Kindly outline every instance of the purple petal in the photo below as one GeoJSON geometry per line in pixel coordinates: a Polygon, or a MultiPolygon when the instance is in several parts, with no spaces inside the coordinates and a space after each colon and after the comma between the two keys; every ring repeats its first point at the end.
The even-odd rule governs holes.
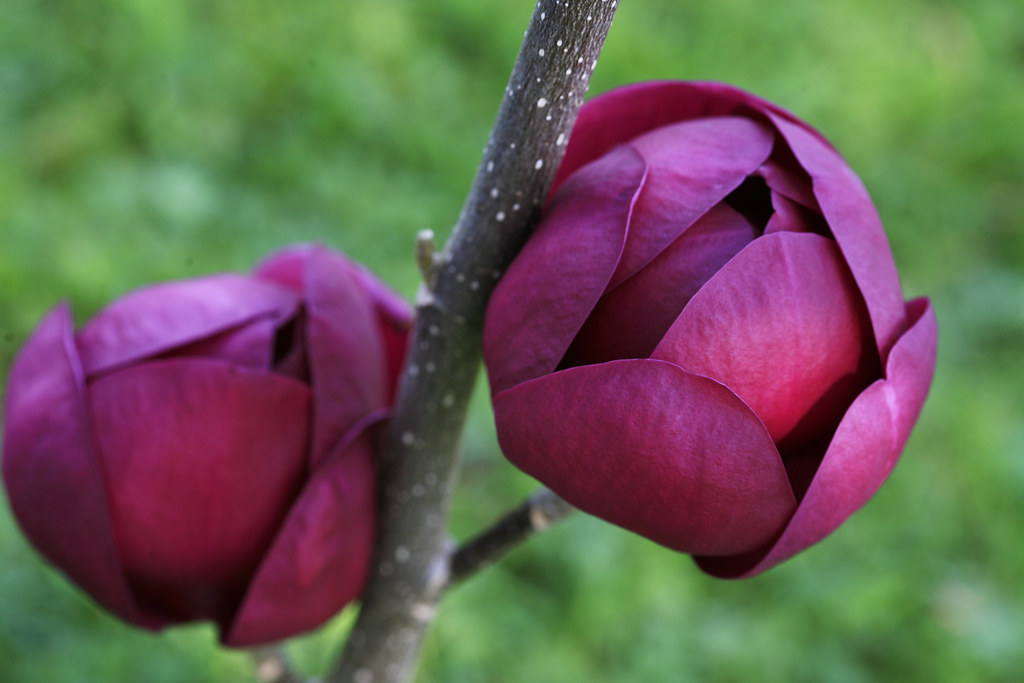
{"type": "Polygon", "coordinates": [[[863,184],[835,150],[823,142],[806,126],[772,115],[773,121],[812,180],[815,196],[863,296],[874,328],[874,334],[881,357],[885,358],[906,322],[900,282],[880,218],[863,184]]]}
{"type": "Polygon", "coordinates": [[[197,279],[153,285],[128,294],[111,304],[85,325],[78,335],[77,341],[86,375],[90,376],[212,337],[259,318],[283,319],[293,314],[298,305],[298,297],[280,287],[251,278],[233,274],[224,274],[197,279]]]}
{"type": "Polygon", "coordinates": [[[24,347],[11,369],[6,401],[3,459],[3,475],[13,513],[34,546],[107,609],[133,623],[152,628],[162,624],[142,619],[129,590],[115,546],[104,482],[92,441],[84,398],[82,371],[74,346],[72,325],[67,305],[60,305],[47,315],[24,347]]]}
{"type": "Polygon", "coordinates": [[[356,441],[343,443],[324,462],[303,490],[255,577],[234,623],[224,635],[225,644],[238,647],[275,641],[316,628],[360,594],[370,562],[375,518],[375,478],[371,440],[367,432],[363,432],[356,441]]]}
{"type": "Polygon", "coordinates": [[[772,114],[783,120],[798,121],[792,114],[774,104],[731,86],[705,82],[654,81],[618,88],[597,97],[584,104],[574,125],[564,159],[559,168],[552,191],[556,191],[576,169],[602,156],[617,145],[623,144],[637,136],[665,125],[698,118],[735,115],[772,114]]]}
{"type": "Polygon", "coordinates": [[[757,171],[756,175],[762,177],[773,193],[779,194],[813,211],[820,213],[820,208],[814,195],[810,178],[785,144],[777,142],[773,150],[771,158],[757,171]]]}
{"type": "Polygon", "coordinates": [[[637,153],[623,146],[608,154],[581,171],[567,182],[545,211],[545,218],[496,287],[487,309],[484,328],[484,355],[493,392],[497,392],[529,379],[549,373],[557,367],[587,317],[606,288],[620,258],[633,203],[644,182],[645,167],[637,153]]]}
{"type": "Polygon", "coordinates": [[[503,452],[512,462],[581,509],[681,552],[716,555],[743,552],[759,547],[778,534],[796,506],[781,460],[763,425],[735,395],[713,380],[692,375],[669,363],[649,360],[628,360],[570,369],[529,381],[495,395],[494,403],[498,436],[503,452]]]}
{"type": "Polygon", "coordinates": [[[862,301],[834,242],[818,235],[805,233],[778,233],[755,240],[712,278],[690,302],[654,352],[653,357],[673,362],[690,372],[715,379],[732,389],[762,420],[775,441],[784,450],[833,429],[852,400],[880,371],[862,301]]]}
{"type": "Polygon", "coordinates": [[[581,330],[565,358],[563,366],[568,367],[629,358],[648,358],[693,295],[724,265],[756,237],[755,230],[742,216],[724,204],[718,204],[698,220],[647,266],[603,296],[581,330]]]}
{"type": "Polygon", "coordinates": [[[765,235],[777,232],[812,232],[824,236],[830,236],[831,232],[821,215],[780,194],[772,192],[771,196],[774,212],[764,230],[765,235]]]}
{"type": "Polygon", "coordinates": [[[300,244],[281,249],[256,267],[256,276],[303,293],[309,308],[308,340],[312,379],[317,394],[314,444],[311,463],[315,466],[320,457],[345,437],[351,427],[368,413],[392,402],[405,354],[411,322],[410,307],[367,270],[337,252],[315,244],[300,244]]]}
{"type": "Polygon", "coordinates": [[[392,291],[366,269],[357,265],[353,269],[352,274],[357,283],[371,300],[375,309],[377,325],[383,347],[387,367],[386,382],[389,389],[386,401],[387,405],[392,405],[398,386],[398,379],[404,364],[412,323],[412,314],[408,303],[392,291]]]}
{"type": "Polygon", "coordinates": [[[285,247],[275,252],[258,264],[254,270],[255,276],[291,290],[298,294],[303,293],[305,288],[305,272],[306,264],[312,252],[317,247],[309,244],[298,244],[285,247]]]}
{"type": "Polygon", "coordinates": [[[646,161],[648,173],[631,215],[625,248],[609,287],[614,287],[646,265],[699,218],[733,191],[764,162],[772,149],[773,135],[771,130],[746,118],[722,117],[668,125],[634,139],[628,144],[646,161]]]}
{"type": "Polygon", "coordinates": [[[927,300],[919,299],[907,304],[907,316],[912,325],[897,341],[887,362],[885,379],[875,382],[855,400],[840,425],[810,487],[791,521],[779,539],[768,548],[756,552],[729,558],[697,557],[697,562],[704,571],[727,579],[756,575],[826,537],[872,497],[895,465],[924,403],[934,372],[937,330],[933,309],[927,300]]]}
{"type": "Polygon", "coordinates": [[[125,570],[143,608],[172,620],[211,619],[225,625],[231,619],[247,584],[285,516],[305,470],[308,444],[309,388],[278,375],[255,373],[210,360],[172,360],[145,364],[104,375],[89,386],[91,415],[109,494],[113,527],[125,570]]]}
{"type": "Polygon", "coordinates": [[[275,334],[280,322],[272,318],[261,318],[214,336],[205,338],[194,343],[178,347],[157,357],[161,359],[178,358],[204,358],[221,360],[237,366],[257,370],[270,370],[273,358],[275,334]]]}
{"type": "Polygon", "coordinates": [[[305,286],[308,316],[307,332],[309,361],[314,397],[313,443],[311,453],[310,467],[315,468],[322,458],[341,441],[365,415],[385,406],[391,388],[387,384],[387,361],[378,331],[376,314],[370,300],[352,277],[347,263],[342,257],[323,248],[315,248],[310,254],[305,267],[305,286]]]}

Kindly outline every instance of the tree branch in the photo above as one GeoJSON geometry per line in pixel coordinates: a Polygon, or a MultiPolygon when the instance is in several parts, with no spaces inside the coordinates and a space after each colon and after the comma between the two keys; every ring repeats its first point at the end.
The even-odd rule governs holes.
{"type": "Polygon", "coordinates": [[[382,441],[380,512],[375,554],[360,613],[338,663],[328,678],[329,683],[373,683],[409,681],[414,673],[421,644],[448,579],[447,517],[458,466],[456,449],[479,364],[482,321],[489,293],[533,229],[556,171],[617,5],[616,0],[539,0],[503,99],[492,135],[455,229],[443,253],[429,264],[420,258],[428,273],[417,299],[417,319],[393,417],[382,441]]]}
{"type": "Polygon", "coordinates": [[[452,557],[448,581],[449,588],[488,566],[536,533],[541,532],[575,512],[575,508],[551,491],[545,488],[537,492],[513,510],[501,518],[490,527],[463,544],[452,557]]]}

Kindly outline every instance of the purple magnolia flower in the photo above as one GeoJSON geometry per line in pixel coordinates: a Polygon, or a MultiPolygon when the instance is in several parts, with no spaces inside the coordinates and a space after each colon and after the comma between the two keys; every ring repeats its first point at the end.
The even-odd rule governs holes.
{"type": "Polygon", "coordinates": [[[889,474],[921,409],[935,368],[936,322],[927,299],[905,302],[883,228],[864,186],[826,140],[791,114],[750,94],[719,84],[662,82],[634,85],[600,96],[582,108],[541,224],[495,290],[485,321],[484,352],[492,389],[499,441],[509,460],[580,508],[676,550],[693,554],[703,570],[725,578],[762,572],[826,536],[869,499],[889,474]]]}
{"type": "Polygon", "coordinates": [[[375,464],[368,429],[388,408],[404,351],[409,323],[408,307],[358,265],[321,247],[293,247],[274,254],[252,276],[225,274],[149,286],[115,301],[76,333],[66,304],[47,314],[11,368],[6,404],[2,474],[16,519],[37,549],[108,610],[134,624],[154,630],[178,622],[209,619],[217,624],[226,645],[241,646],[281,639],[318,626],[360,593],[367,572],[375,521],[375,464]]]}

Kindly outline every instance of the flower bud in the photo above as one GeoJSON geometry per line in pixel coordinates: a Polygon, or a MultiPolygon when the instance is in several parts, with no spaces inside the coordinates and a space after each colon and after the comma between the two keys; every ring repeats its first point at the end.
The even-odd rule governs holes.
{"type": "Polygon", "coordinates": [[[905,302],[882,224],[862,183],[823,136],[785,110],[744,92],[719,84],[662,82],[631,85],[584,104],[539,227],[496,288],[485,317],[484,348],[500,444],[508,459],[578,507],[676,550],[693,554],[704,571],[727,578],[759,573],[825,537],[871,497],[893,468],[923,404],[935,367],[936,323],[927,299],[905,302]]]}
{"type": "Polygon", "coordinates": [[[369,429],[389,408],[410,325],[408,307],[361,267],[322,247],[291,247],[273,255],[251,275],[223,274],[150,286],[119,298],[75,333],[68,306],[60,305],[46,316],[18,356],[11,371],[5,408],[3,475],[14,516],[37,549],[103,606],[132,624],[155,630],[179,622],[210,620],[219,627],[223,643],[238,647],[277,640],[317,627],[360,593],[369,565],[375,518],[375,465],[369,429]]]}

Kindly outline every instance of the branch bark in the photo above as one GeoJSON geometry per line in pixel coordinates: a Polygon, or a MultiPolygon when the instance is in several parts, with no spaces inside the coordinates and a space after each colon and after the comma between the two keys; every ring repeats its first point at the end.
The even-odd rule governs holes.
{"type": "Polygon", "coordinates": [[[380,683],[412,680],[422,642],[448,580],[450,552],[446,523],[459,462],[456,450],[480,360],[481,328],[487,300],[495,284],[536,225],[615,11],[617,0],[539,0],[506,89],[490,141],[452,235],[442,254],[420,262],[428,270],[417,301],[417,319],[393,417],[382,441],[380,513],[374,561],[358,617],[341,656],[327,680],[331,683],[380,683]]]}
{"type": "Polygon", "coordinates": [[[533,535],[543,531],[573,513],[576,509],[546,487],[534,494],[515,509],[504,516],[488,528],[462,545],[452,556],[448,581],[448,589],[490,565],[533,535]]]}

